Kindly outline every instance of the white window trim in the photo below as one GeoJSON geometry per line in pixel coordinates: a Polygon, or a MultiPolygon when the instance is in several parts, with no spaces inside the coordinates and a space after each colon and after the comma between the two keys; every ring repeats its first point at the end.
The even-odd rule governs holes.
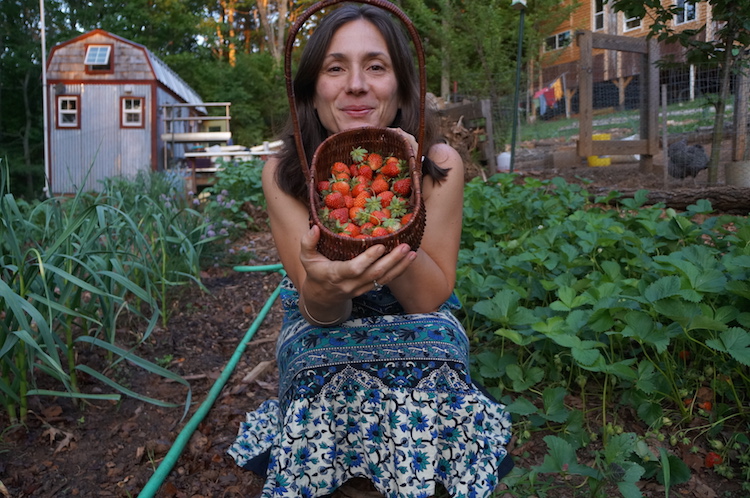
{"type": "Polygon", "coordinates": [[[88,66],[105,66],[109,64],[112,46],[110,45],[89,45],[86,52],[84,64],[88,66]],[[103,57],[100,55],[103,49],[103,57]]]}
{"type": "Polygon", "coordinates": [[[67,128],[74,129],[80,127],[80,97],[76,95],[71,95],[67,96],[59,96],[57,99],[57,128],[67,128]],[[75,109],[63,109],[63,102],[75,102],[75,109]],[[66,116],[74,116],[74,121],[70,122],[63,119],[66,116]]]}
{"type": "MultiPolygon", "coordinates": [[[[682,0],[683,13],[681,14],[683,19],[679,21],[680,15],[674,15],[674,25],[680,25],[695,22],[698,18],[698,3],[686,0],[682,0]],[[693,16],[690,20],[686,18],[687,12],[685,9],[685,4],[691,4],[693,7],[693,16]]],[[[679,7],[680,0],[677,0],[675,5],[679,7]]]]}
{"type": "Polygon", "coordinates": [[[595,0],[592,3],[593,14],[592,15],[592,31],[606,31],[606,17],[605,13],[606,9],[606,4],[602,0],[601,11],[596,10],[597,5],[597,1],[595,0]],[[602,28],[597,28],[597,19],[601,19],[602,28]]]}
{"type": "Polygon", "coordinates": [[[145,97],[123,97],[121,100],[121,126],[124,128],[140,128],[144,126],[144,117],[145,97]],[[134,108],[126,109],[126,101],[140,102],[140,107],[136,109],[134,108]],[[138,116],[138,122],[129,121],[127,120],[128,116],[138,116]]]}
{"type": "Polygon", "coordinates": [[[636,16],[627,18],[623,14],[623,32],[633,31],[642,28],[642,19],[636,16]],[[636,22],[637,20],[637,25],[631,27],[627,27],[629,22],[636,22]]]}

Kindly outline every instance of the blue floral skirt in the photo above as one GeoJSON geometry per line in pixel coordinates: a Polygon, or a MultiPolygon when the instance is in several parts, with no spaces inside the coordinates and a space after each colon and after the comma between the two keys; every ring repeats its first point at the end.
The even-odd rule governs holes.
{"type": "Polygon", "coordinates": [[[475,386],[469,376],[469,348],[466,333],[451,311],[459,306],[455,295],[435,313],[406,314],[387,288],[354,299],[352,317],[340,326],[329,328],[312,327],[298,310],[298,293],[289,279],[283,280],[281,296],[285,316],[277,346],[277,361],[280,374],[279,400],[269,400],[248,415],[228,452],[239,465],[267,476],[262,497],[320,497],[331,493],[350,478],[363,477],[372,481],[376,489],[389,498],[430,497],[439,481],[453,497],[488,497],[513,464],[505,448],[510,438],[511,421],[503,406],[475,386]]]}

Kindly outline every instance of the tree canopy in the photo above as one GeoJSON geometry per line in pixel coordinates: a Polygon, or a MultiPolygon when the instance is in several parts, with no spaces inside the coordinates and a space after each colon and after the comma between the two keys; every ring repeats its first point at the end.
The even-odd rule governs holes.
{"type": "MultiPolygon", "coordinates": [[[[287,103],[282,67],[283,50],[289,27],[302,11],[313,4],[312,0],[44,0],[47,52],[54,46],[97,27],[145,46],[168,64],[207,101],[232,101],[233,129],[238,144],[253,145],[276,135],[285,119],[287,103]]],[[[402,0],[396,2],[410,17],[423,38],[426,57],[429,92],[446,96],[455,84],[460,94],[477,98],[496,98],[513,93],[518,21],[518,12],[510,8],[510,0],[478,2],[470,0],[402,0]]],[[[14,190],[26,195],[39,195],[43,181],[43,139],[40,24],[40,0],[3,0],[0,4],[0,156],[11,166],[14,190]]],[[[556,4],[558,0],[535,0],[527,10],[526,21],[529,26],[543,26],[538,21],[556,4]]],[[[528,28],[524,57],[534,57],[538,52],[536,42],[545,35],[528,28]]],[[[314,27],[312,20],[298,35],[301,45],[314,27]]]]}

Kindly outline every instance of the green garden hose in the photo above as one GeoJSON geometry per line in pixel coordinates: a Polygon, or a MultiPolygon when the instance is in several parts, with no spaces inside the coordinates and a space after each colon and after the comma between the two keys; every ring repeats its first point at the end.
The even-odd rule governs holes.
{"type": "MultiPolygon", "coordinates": [[[[184,448],[188,443],[194,432],[210,410],[243,354],[247,345],[267,315],[276,299],[280,293],[281,287],[277,286],[246,333],[220,375],[208,393],[207,397],[179,434],[163,460],[138,496],[140,498],[146,498],[153,497],[176,463],[184,448]]],[[[276,271],[285,276],[282,264],[259,266],[236,266],[233,270],[241,272],[276,271]]]]}

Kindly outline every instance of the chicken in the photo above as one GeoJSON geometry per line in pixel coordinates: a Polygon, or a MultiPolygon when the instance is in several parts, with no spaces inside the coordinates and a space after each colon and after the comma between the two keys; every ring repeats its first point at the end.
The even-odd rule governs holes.
{"type": "Polygon", "coordinates": [[[683,139],[668,146],[668,154],[669,158],[668,171],[669,175],[675,178],[683,179],[689,176],[695,180],[696,175],[702,170],[708,167],[709,159],[701,144],[692,145],[688,146],[686,140],[683,139]]]}

